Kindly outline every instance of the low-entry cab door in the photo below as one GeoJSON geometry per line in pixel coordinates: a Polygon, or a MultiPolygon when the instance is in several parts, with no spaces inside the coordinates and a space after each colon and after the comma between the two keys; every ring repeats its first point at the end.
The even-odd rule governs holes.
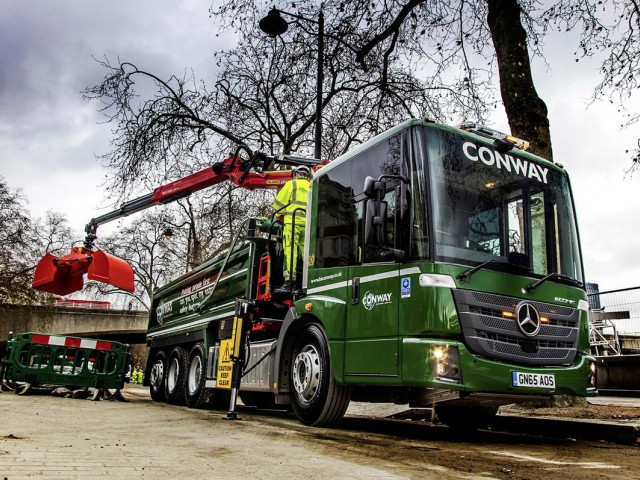
{"type": "Polygon", "coordinates": [[[350,283],[347,287],[349,291],[345,335],[345,376],[398,376],[398,352],[398,304],[399,263],[382,263],[349,267],[350,283]]]}

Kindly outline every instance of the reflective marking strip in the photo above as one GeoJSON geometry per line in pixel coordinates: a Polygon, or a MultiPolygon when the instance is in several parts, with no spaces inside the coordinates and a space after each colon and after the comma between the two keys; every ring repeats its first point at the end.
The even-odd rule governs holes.
{"type": "MultiPolygon", "coordinates": [[[[64,345],[68,347],[72,347],[77,348],[81,346],[82,340],[83,339],[77,338],[67,338],[65,341],[64,345]]],[[[90,348],[92,347],[87,347],[90,348]]]]}
{"type": "Polygon", "coordinates": [[[416,267],[410,267],[412,268],[402,269],[400,271],[400,275],[407,275],[416,274],[420,274],[421,272],[420,268],[416,267]]]}
{"type": "Polygon", "coordinates": [[[51,345],[65,346],[65,340],[67,340],[63,337],[59,337],[51,336],[49,339],[48,344],[51,345]]]}
{"type": "Polygon", "coordinates": [[[309,294],[313,294],[321,292],[338,288],[343,288],[348,286],[348,282],[346,281],[341,281],[343,282],[339,282],[319,287],[312,288],[307,290],[308,295],[309,294]]]}
{"type": "Polygon", "coordinates": [[[317,301],[331,302],[331,303],[344,305],[347,303],[344,301],[333,297],[327,296],[318,296],[310,300],[317,301]]]}
{"type": "MultiPolygon", "coordinates": [[[[391,271],[367,276],[360,278],[360,284],[366,283],[402,276],[422,273],[418,267],[412,267],[410,268],[402,269],[399,271],[391,271]]],[[[338,288],[347,287],[352,285],[352,280],[348,280],[335,283],[306,290],[308,294],[311,294],[333,289],[338,288]]]]}
{"type": "MultiPolygon", "coordinates": [[[[234,310],[230,310],[230,311],[214,316],[202,319],[185,324],[176,326],[171,328],[163,329],[155,331],[149,335],[150,338],[176,332],[205,324],[215,320],[228,317],[232,317],[234,313],[234,310]]],[[[233,305],[236,303],[234,302],[227,305],[233,305]]]]}
{"type": "Polygon", "coordinates": [[[36,334],[32,336],[32,343],[41,344],[48,344],[49,338],[49,336],[48,336],[36,334]]]}

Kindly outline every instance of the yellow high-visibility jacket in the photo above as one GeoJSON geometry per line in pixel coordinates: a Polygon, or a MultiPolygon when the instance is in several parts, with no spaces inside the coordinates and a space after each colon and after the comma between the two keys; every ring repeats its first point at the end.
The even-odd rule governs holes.
{"type": "Polygon", "coordinates": [[[310,184],[309,180],[302,178],[288,180],[277,194],[273,207],[278,212],[277,215],[284,215],[284,224],[292,224],[294,213],[296,218],[295,226],[304,226],[306,221],[306,211],[308,195],[310,184]]]}

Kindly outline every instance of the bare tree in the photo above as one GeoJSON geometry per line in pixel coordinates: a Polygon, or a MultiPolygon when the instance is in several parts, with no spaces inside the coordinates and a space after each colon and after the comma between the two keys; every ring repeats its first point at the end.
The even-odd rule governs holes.
{"type": "MultiPolygon", "coordinates": [[[[364,71],[368,71],[375,58],[370,55],[377,50],[381,50],[385,59],[395,52],[408,58],[418,58],[428,65],[427,69],[442,89],[448,88],[452,91],[463,92],[476,101],[475,110],[455,109],[455,113],[482,121],[487,107],[497,105],[491,86],[496,65],[499,73],[501,97],[513,135],[532,140],[532,151],[547,158],[552,159],[551,141],[546,106],[536,92],[530,68],[529,44],[534,45],[533,54],[540,53],[537,47],[541,32],[539,25],[528,16],[538,2],[527,0],[465,0],[421,2],[416,0],[375,2],[357,0],[349,4],[368,28],[349,31],[357,58],[364,71]]],[[[446,95],[447,100],[451,102],[455,95],[446,95]]]]}
{"type": "Polygon", "coordinates": [[[26,209],[26,200],[20,191],[11,191],[1,176],[0,179],[0,303],[30,303],[35,299],[29,290],[29,276],[32,272],[33,266],[30,261],[30,255],[25,255],[24,246],[29,244],[29,239],[31,227],[31,222],[26,209]]]}
{"type": "Polygon", "coordinates": [[[163,209],[157,211],[145,212],[132,221],[130,225],[123,228],[116,234],[100,239],[99,247],[105,251],[127,261],[133,267],[135,291],[130,294],[110,285],[96,282],[88,282],[86,290],[89,294],[99,295],[122,294],[131,297],[148,309],[152,292],[157,288],[184,271],[185,258],[177,256],[175,250],[168,245],[170,241],[165,236],[166,226],[176,221],[170,209],[163,209]]]}
{"type": "MultiPolygon", "coordinates": [[[[257,30],[255,24],[244,23],[239,28],[240,40],[236,48],[215,54],[221,73],[212,87],[196,81],[194,75],[162,79],[127,62],[112,64],[107,60],[100,62],[108,71],[102,83],[86,90],[86,97],[102,101],[102,110],[114,127],[112,149],[101,158],[113,174],[110,183],[112,195],[117,199],[128,197],[131,191],[142,186],[150,189],[169,178],[174,179],[212,163],[231,153],[238,143],[271,153],[307,152],[311,150],[315,112],[315,77],[309,73],[315,66],[314,38],[303,28],[293,29],[287,38],[270,39],[257,30]],[[138,89],[147,89],[149,81],[155,93],[150,97],[137,97],[138,89]]],[[[429,100],[427,84],[419,80],[410,66],[394,56],[386,55],[384,71],[373,77],[353,62],[353,53],[339,37],[339,28],[334,35],[329,31],[324,82],[323,111],[328,134],[325,138],[325,153],[336,157],[354,144],[359,143],[410,116],[444,115],[443,110],[450,102],[429,100]]],[[[238,225],[238,219],[246,217],[249,210],[262,215],[273,196],[255,192],[238,195],[232,186],[218,185],[201,198],[208,202],[181,202],[182,213],[175,226],[180,236],[184,232],[184,243],[189,265],[195,265],[229,241],[238,225]]],[[[466,105],[468,98],[461,96],[460,105],[466,105]]]]}
{"type": "Polygon", "coordinates": [[[552,161],[553,157],[547,107],[536,91],[530,67],[527,33],[521,19],[523,13],[518,0],[487,0],[487,23],[493,40],[500,77],[500,88],[504,106],[512,133],[516,136],[532,140],[533,152],[552,161]]]}
{"type": "MultiPolygon", "coordinates": [[[[490,106],[495,105],[490,86],[495,64],[500,76],[500,91],[512,134],[532,140],[532,151],[552,159],[551,138],[546,106],[536,92],[530,66],[532,56],[541,55],[545,35],[552,26],[567,31],[579,30],[581,36],[576,53],[576,60],[584,56],[601,55],[604,59],[601,66],[601,81],[595,86],[593,100],[604,98],[619,105],[624,127],[640,121],[640,111],[628,109],[629,101],[638,86],[638,68],[640,64],[640,4],[638,0],[560,0],[545,2],[534,0],[388,0],[383,2],[367,0],[324,0],[325,12],[338,11],[346,21],[338,30],[343,40],[348,43],[363,71],[373,74],[377,64],[384,73],[389,65],[388,59],[400,56],[411,61],[419,60],[442,89],[448,86],[490,106]]],[[[216,1],[211,11],[232,26],[251,21],[255,11],[266,12],[273,2],[250,0],[227,0],[221,5],[216,1]]],[[[303,14],[312,14],[319,5],[318,0],[302,0],[290,5],[283,3],[282,7],[303,14]]],[[[633,156],[631,171],[638,169],[637,151],[629,149],[633,156]]],[[[483,119],[481,110],[475,118],[483,119]]]]}
{"type": "MultiPolygon", "coordinates": [[[[229,145],[242,144],[271,153],[311,152],[315,114],[317,45],[312,26],[299,21],[283,37],[269,38],[257,29],[259,10],[238,6],[254,2],[238,2],[232,14],[222,9],[215,12],[215,19],[225,28],[229,22],[235,26],[238,37],[237,47],[214,54],[220,72],[213,86],[196,81],[194,75],[163,79],[130,63],[101,61],[108,72],[101,84],[86,89],[85,96],[102,101],[104,114],[114,126],[113,149],[102,157],[104,164],[114,172],[111,184],[116,195],[126,195],[135,184],[146,183],[147,187],[220,157],[220,139],[229,145]],[[136,96],[137,92],[150,81],[155,92],[150,98],[136,96]]],[[[329,133],[323,137],[323,156],[333,156],[409,117],[429,116],[438,119],[483,117],[491,103],[481,67],[467,68],[463,74],[449,79],[449,65],[458,61],[456,55],[417,58],[415,51],[378,45],[366,50],[366,70],[353,45],[363,40],[367,31],[381,23],[384,16],[371,20],[350,2],[332,2],[326,8],[323,91],[322,104],[324,121],[329,133]]],[[[319,3],[301,1],[295,12],[313,18],[318,15],[319,3]]]]}
{"type": "MultiPolygon", "coordinates": [[[[576,62],[583,58],[596,56],[602,59],[600,70],[600,81],[594,88],[591,101],[605,100],[618,106],[621,116],[621,127],[627,127],[636,124],[640,121],[640,108],[631,106],[638,104],[632,101],[640,86],[640,0],[566,0],[556,2],[541,14],[541,21],[546,28],[556,28],[562,31],[580,31],[580,39],[574,55],[576,62]]],[[[637,172],[640,168],[640,149],[630,148],[625,151],[632,155],[629,173],[637,172]]]]}
{"type": "Polygon", "coordinates": [[[55,255],[63,255],[68,253],[70,243],[74,236],[74,234],[69,226],[68,221],[64,215],[58,212],[48,211],[43,219],[39,218],[34,222],[33,231],[37,246],[36,255],[41,254],[43,251],[50,252],[55,255]]]}
{"type": "Polygon", "coordinates": [[[165,227],[171,234],[171,242],[166,245],[177,258],[185,259],[184,266],[187,271],[214,256],[229,245],[235,232],[239,229],[246,216],[262,217],[268,214],[266,207],[273,201],[273,194],[266,192],[248,192],[234,185],[221,185],[220,187],[197,193],[188,198],[177,202],[177,207],[172,209],[172,216],[164,218],[165,227]]]}
{"type": "Polygon", "coordinates": [[[32,289],[31,285],[35,269],[43,251],[49,251],[56,255],[67,253],[72,234],[63,215],[48,211],[44,219],[32,220],[27,210],[27,200],[19,190],[11,190],[4,179],[0,176],[0,303],[8,303],[29,304],[50,300],[52,296],[32,289]]]}

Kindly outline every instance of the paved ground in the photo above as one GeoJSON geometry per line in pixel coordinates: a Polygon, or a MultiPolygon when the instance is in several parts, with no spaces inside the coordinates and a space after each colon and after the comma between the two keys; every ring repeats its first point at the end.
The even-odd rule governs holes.
{"type": "Polygon", "coordinates": [[[602,396],[589,399],[588,402],[593,405],[603,405],[623,407],[631,407],[640,408],[640,397],[619,397],[605,396],[602,396]]]}
{"type": "MultiPolygon", "coordinates": [[[[454,436],[447,427],[426,429],[417,422],[370,422],[366,417],[392,415],[398,408],[354,404],[350,409],[348,427],[335,430],[306,428],[287,414],[242,411],[240,422],[225,421],[223,412],[190,409],[151,402],[146,388],[130,385],[124,390],[129,403],[67,399],[41,395],[19,396],[12,393],[0,395],[0,479],[14,480],[23,478],[78,479],[99,477],[169,479],[185,478],[222,479],[284,479],[460,478],[473,480],[489,478],[545,479],[550,478],[613,479],[629,477],[637,466],[637,447],[590,443],[583,445],[570,439],[558,441],[523,440],[510,434],[484,433],[478,437],[454,436]]],[[[639,399],[599,399],[599,403],[640,405],[639,399]]]]}

